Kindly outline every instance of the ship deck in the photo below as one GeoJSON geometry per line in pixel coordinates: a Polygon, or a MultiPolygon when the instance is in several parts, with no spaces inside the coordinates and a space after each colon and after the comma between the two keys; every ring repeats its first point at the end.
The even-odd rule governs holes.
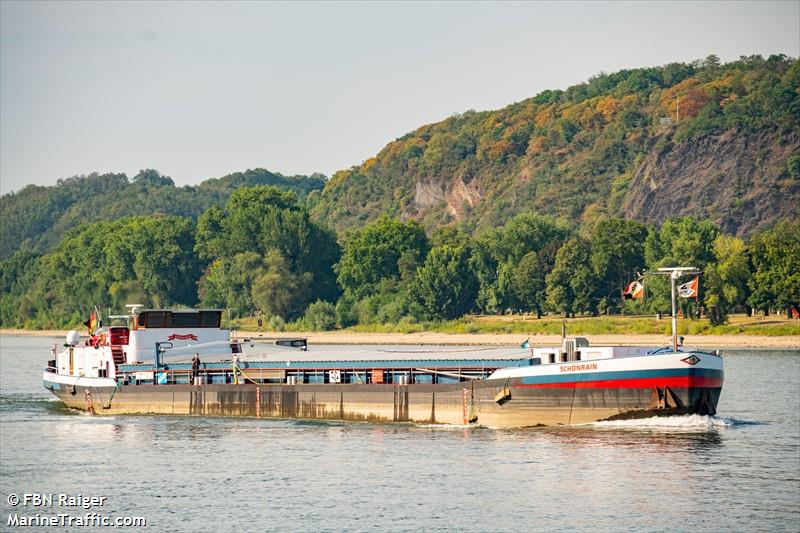
{"type": "MultiPolygon", "coordinates": [[[[238,355],[242,379],[254,383],[448,383],[486,378],[498,368],[532,365],[531,350],[505,347],[396,346],[315,346],[307,351],[272,344],[242,343],[243,352],[238,355]]],[[[155,381],[162,384],[188,384],[191,380],[190,350],[181,353],[165,354],[160,369],[152,362],[118,365],[117,372],[126,384],[142,384],[155,381]]],[[[215,360],[211,357],[204,357],[199,368],[202,383],[213,384],[231,383],[235,381],[232,369],[232,354],[226,353],[215,360]]]]}
{"type": "MultiPolygon", "coordinates": [[[[305,351],[268,345],[252,348],[239,355],[239,367],[242,379],[255,383],[447,383],[486,378],[495,370],[502,367],[515,367],[533,364],[529,350],[487,347],[420,347],[415,349],[407,347],[365,346],[343,348],[339,346],[316,346],[311,350],[305,351]]],[[[117,371],[125,377],[124,382],[142,384],[152,380],[164,384],[189,384],[191,377],[191,363],[184,360],[165,360],[158,370],[153,362],[119,365],[117,371]]],[[[200,376],[203,383],[220,384],[234,382],[231,355],[226,355],[226,359],[200,362],[200,376]]]]}

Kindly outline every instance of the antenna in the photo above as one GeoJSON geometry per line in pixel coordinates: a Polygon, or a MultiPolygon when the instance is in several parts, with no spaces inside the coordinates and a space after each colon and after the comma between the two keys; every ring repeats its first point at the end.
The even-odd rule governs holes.
{"type": "Polygon", "coordinates": [[[677,326],[676,284],[677,279],[684,275],[693,274],[699,274],[702,272],[695,267],[665,267],[658,268],[658,272],[645,273],[653,275],[669,275],[671,282],[671,310],[672,308],[671,324],[673,343],[673,352],[677,352],[678,343],[677,326]]]}

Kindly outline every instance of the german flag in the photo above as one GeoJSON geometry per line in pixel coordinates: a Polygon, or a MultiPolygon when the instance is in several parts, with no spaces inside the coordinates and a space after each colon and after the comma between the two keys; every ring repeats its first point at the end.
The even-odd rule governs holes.
{"type": "Polygon", "coordinates": [[[84,324],[88,329],[89,333],[91,334],[98,328],[100,324],[99,320],[99,316],[95,305],[95,308],[91,312],[88,320],[84,324]]]}

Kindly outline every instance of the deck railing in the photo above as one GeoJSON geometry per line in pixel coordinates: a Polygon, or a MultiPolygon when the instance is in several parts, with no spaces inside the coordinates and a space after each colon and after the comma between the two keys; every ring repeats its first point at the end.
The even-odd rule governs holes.
{"type": "MultiPolygon", "coordinates": [[[[485,379],[496,369],[482,366],[473,368],[455,367],[417,368],[335,369],[320,369],[310,368],[283,370],[279,369],[241,368],[237,371],[239,383],[267,384],[371,384],[394,385],[450,383],[485,379]]],[[[166,367],[159,370],[152,369],[117,371],[117,379],[124,384],[191,385],[193,374],[191,369],[178,369],[166,367]]],[[[237,382],[232,368],[201,368],[197,375],[203,385],[229,384],[237,382]]]]}

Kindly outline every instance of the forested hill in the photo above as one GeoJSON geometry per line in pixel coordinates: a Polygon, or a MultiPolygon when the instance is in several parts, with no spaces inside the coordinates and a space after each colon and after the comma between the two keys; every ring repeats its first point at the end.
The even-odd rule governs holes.
{"type": "Polygon", "coordinates": [[[532,98],[496,111],[464,113],[420,128],[388,144],[377,156],[333,176],[315,203],[313,214],[341,231],[384,215],[421,220],[428,231],[444,223],[461,223],[468,232],[501,225],[516,214],[528,210],[590,223],[613,215],[649,223],[660,223],[669,217],[686,215],[714,220],[728,234],[747,235],[780,219],[799,219],[800,205],[800,62],[782,55],[769,57],[753,56],[722,65],[715,56],[689,64],[680,63],[603,74],[565,90],[545,91],[532,98]]]}
{"type": "Polygon", "coordinates": [[[205,181],[194,187],[176,187],[170,178],[148,169],[130,179],[124,174],[94,174],[64,179],[51,188],[31,185],[0,197],[0,260],[21,249],[42,253],[53,249],[69,229],[85,223],[117,219],[124,216],[175,215],[196,218],[211,206],[223,206],[235,188],[271,184],[297,193],[302,201],[311,191],[322,190],[308,197],[314,219],[341,231],[385,215],[421,221],[429,232],[444,224],[458,224],[471,234],[502,225],[518,213],[531,212],[565,217],[587,227],[612,216],[659,224],[668,218],[687,215],[716,222],[726,233],[746,236],[779,220],[800,218],[800,61],[782,56],[753,56],[723,65],[711,55],[706,60],[603,74],[568,89],[547,91],[497,111],[468,112],[420,128],[388,144],[376,157],[348,170],[338,172],[327,183],[323,175],[286,177],[260,168],[205,181]]]}
{"type": "Polygon", "coordinates": [[[262,169],[255,169],[206,180],[196,186],[176,187],[172,179],[154,170],[142,170],[130,180],[125,174],[93,174],[60,180],[57,185],[48,187],[30,185],[15,193],[0,196],[0,259],[5,259],[18,250],[28,250],[40,253],[53,249],[68,230],[82,224],[116,219],[127,216],[142,215],[175,215],[196,218],[213,205],[222,206],[236,188],[260,185],[273,185],[296,193],[302,198],[312,191],[322,189],[326,177],[320,174],[308,176],[285,176],[262,169]]]}

